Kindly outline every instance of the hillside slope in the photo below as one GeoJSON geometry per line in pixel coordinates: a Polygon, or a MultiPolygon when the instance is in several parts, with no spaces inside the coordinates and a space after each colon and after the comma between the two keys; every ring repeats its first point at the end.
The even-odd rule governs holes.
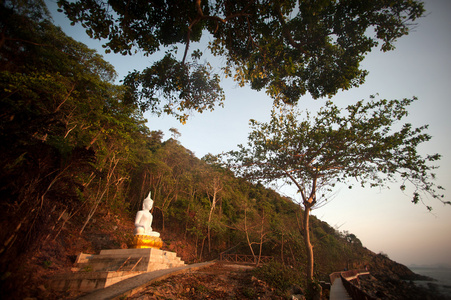
{"type": "MultiPolygon", "coordinates": [[[[208,211],[209,206],[207,201],[202,204],[192,203],[196,210],[181,206],[183,203],[174,202],[163,223],[163,215],[158,209],[154,209],[153,229],[160,232],[164,242],[163,249],[176,252],[187,263],[199,262],[217,258],[220,252],[232,248],[232,252],[251,255],[253,251],[257,256],[260,251],[262,256],[272,256],[282,264],[302,274],[305,260],[305,255],[296,221],[299,208],[295,203],[262,186],[255,186],[249,183],[241,182],[248,188],[254,190],[249,194],[258,195],[278,218],[265,224],[263,228],[267,234],[262,244],[259,235],[262,219],[258,206],[259,201],[253,198],[254,207],[240,212],[240,206],[235,204],[236,209],[232,210],[224,197],[214,216],[219,219],[211,228],[211,242],[208,250],[208,222],[202,223],[197,219],[204,209],[208,211]],[[253,224],[246,233],[241,226],[245,215],[248,224],[253,224]],[[247,236],[252,243],[252,252],[247,241],[247,236]]],[[[95,254],[104,249],[127,248],[132,236],[134,216],[135,212],[127,210],[117,210],[109,203],[102,203],[85,227],[85,214],[76,214],[70,218],[64,213],[60,218],[67,219],[56,236],[53,235],[42,243],[36,242],[32,251],[27,251],[11,264],[8,273],[3,273],[2,284],[2,291],[10,291],[10,298],[33,297],[40,299],[58,298],[61,294],[55,294],[46,288],[47,281],[55,274],[69,272],[77,254],[81,252],[95,254]],[[84,225],[84,231],[79,234],[84,225]]],[[[410,280],[420,278],[407,268],[394,262],[382,255],[378,255],[363,247],[358,240],[349,238],[349,233],[340,233],[324,222],[312,217],[312,234],[315,251],[317,278],[328,281],[328,274],[348,268],[369,268],[373,275],[392,280],[406,279],[410,280]]],[[[161,147],[177,147],[189,152],[177,143],[171,141],[161,147]]],[[[198,164],[207,166],[205,162],[195,160],[198,164]]],[[[239,180],[232,177],[228,180],[239,180]]]]}

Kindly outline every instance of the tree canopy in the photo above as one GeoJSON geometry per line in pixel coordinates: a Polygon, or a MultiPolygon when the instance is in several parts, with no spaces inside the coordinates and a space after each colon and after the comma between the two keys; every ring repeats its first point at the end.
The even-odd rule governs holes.
{"type": "Polygon", "coordinates": [[[330,101],[314,117],[307,111],[303,120],[299,120],[301,113],[295,109],[272,111],[270,123],[260,123],[251,119],[252,130],[247,147],[240,144],[240,151],[231,152],[240,164],[236,170],[252,178],[267,181],[284,178],[289,184],[294,184],[302,195],[302,201],[308,200],[322,187],[331,187],[340,182],[344,183],[353,178],[362,185],[372,187],[384,185],[389,182],[402,181],[400,189],[405,190],[408,183],[414,187],[412,202],[417,203],[421,201],[420,192],[425,192],[434,198],[443,199],[439,191],[443,188],[434,184],[435,175],[432,170],[438,168],[430,163],[439,160],[441,156],[437,154],[423,156],[418,153],[418,146],[430,140],[431,136],[426,133],[427,125],[415,128],[409,122],[402,125],[397,123],[408,114],[407,108],[416,98],[411,99],[370,101],[366,103],[362,100],[342,110],[330,101]]]}
{"type": "MultiPolygon", "coordinates": [[[[308,256],[308,280],[313,280],[313,248],[310,243],[309,222],[309,211],[322,200],[330,189],[338,183],[351,183],[354,179],[363,186],[369,185],[370,187],[383,186],[390,182],[401,182],[400,189],[405,191],[410,184],[413,195],[412,202],[417,203],[425,198],[421,196],[426,194],[446,204],[451,203],[443,200],[444,195],[440,194],[443,187],[434,185],[435,175],[432,171],[438,167],[431,164],[441,159],[439,154],[422,156],[418,151],[419,145],[430,140],[431,136],[426,133],[427,125],[415,128],[409,123],[398,124],[407,114],[407,108],[415,99],[358,101],[342,110],[330,101],[314,116],[307,112],[303,115],[294,109],[282,110],[273,109],[269,123],[260,123],[251,119],[252,130],[248,139],[248,145],[240,145],[240,150],[229,152],[236,173],[256,181],[269,182],[280,180],[295,186],[300,196],[299,202],[304,206],[303,233],[308,256]]],[[[430,211],[431,206],[423,202],[430,211]]]]}
{"type": "Polygon", "coordinates": [[[421,1],[408,0],[352,1],[346,0],[304,1],[286,0],[240,1],[231,0],[221,1],[149,1],[59,0],[58,4],[72,22],[81,23],[90,37],[104,41],[105,50],[128,55],[141,50],[146,56],[165,51],[164,57],[142,71],[131,72],[124,81],[129,88],[128,100],[154,112],[173,114],[185,122],[189,110],[203,111],[223,102],[224,95],[220,85],[220,78],[208,62],[200,63],[201,54],[199,44],[192,46],[194,42],[200,42],[202,35],[208,35],[210,40],[208,47],[212,54],[223,58],[222,72],[227,76],[232,76],[241,85],[247,85],[256,90],[264,89],[276,101],[293,104],[308,92],[315,98],[334,95],[339,91],[358,86],[363,83],[368,72],[359,65],[369,51],[379,46],[382,51],[393,50],[395,40],[409,33],[409,26],[425,12],[421,1]],[[185,49],[177,55],[177,46],[185,49]],[[161,97],[168,102],[161,106],[161,97]],[[190,48],[194,48],[190,59],[190,48]]]}

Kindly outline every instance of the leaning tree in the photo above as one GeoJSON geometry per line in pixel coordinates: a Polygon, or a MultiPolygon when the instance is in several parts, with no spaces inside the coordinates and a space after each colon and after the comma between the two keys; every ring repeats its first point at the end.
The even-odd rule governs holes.
{"type": "Polygon", "coordinates": [[[308,257],[307,280],[312,284],[314,260],[309,230],[309,215],[312,208],[319,204],[322,197],[338,183],[352,184],[356,182],[369,187],[383,186],[390,182],[398,181],[402,190],[412,190],[414,203],[423,202],[430,211],[431,207],[424,201],[424,193],[447,204],[440,192],[443,188],[432,183],[435,175],[432,171],[438,167],[430,164],[441,159],[439,154],[421,156],[417,150],[418,146],[431,138],[426,132],[427,126],[415,128],[409,123],[398,124],[407,114],[407,106],[417,99],[390,100],[375,100],[367,102],[361,101],[342,109],[329,102],[314,116],[309,113],[302,114],[293,109],[277,112],[274,108],[269,123],[261,123],[251,120],[252,131],[249,135],[247,146],[239,145],[239,150],[228,153],[231,165],[238,174],[254,180],[268,183],[281,180],[296,187],[303,207],[303,220],[302,233],[308,257]]]}
{"type": "Polygon", "coordinates": [[[237,0],[161,0],[151,1],[129,0],[58,0],[59,6],[74,24],[81,23],[90,37],[104,41],[105,51],[128,55],[141,51],[144,55],[161,54],[153,64],[141,71],[132,71],[123,81],[129,87],[128,100],[154,112],[173,114],[184,123],[189,110],[205,111],[223,103],[224,95],[220,85],[220,73],[233,77],[241,85],[247,85],[256,90],[265,90],[274,100],[292,104],[296,103],[301,96],[309,93],[315,98],[334,95],[339,91],[358,86],[363,83],[368,72],[359,66],[366,54],[379,45],[382,51],[392,50],[396,40],[409,32],[410,25],[424,13],[423,3],[416,0],[363,0],[359,1],[341,0],[251,0],[247,1],[237,0]],[[217,72],[212,68],[208,57],[201,61],[201,51],[206,48],[221,59],[221,72],[217,72]],[[207,36],[208,46],[199,42],[202,36],[207,36]],[[183,49],[178,54],[177,47],[183,49]]]}

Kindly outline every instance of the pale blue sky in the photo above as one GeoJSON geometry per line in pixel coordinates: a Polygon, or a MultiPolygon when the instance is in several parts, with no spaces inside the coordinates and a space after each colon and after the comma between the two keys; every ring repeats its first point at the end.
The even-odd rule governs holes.
{"type": "MultiPolygon", "coordinates": [[[[437,184],[451,190],[451,159],[450,155],[451,143],[450,133],[451,129],[451,103],[449,99],[451,84],[451,61],[449,52],[451,48],[451,1],[443,0],[426,0],[427,17],[418,20],[418,26],[407,36],[398,41],[396,50],[386,53],[375,51],[367,56],[363,64],[370,73],[365,82],[361,87],[340,93],[331,100],[343,107],[360,99],[368,99],[370,95],[378,93],[381,98],[391,99],[408,98],[416,96],[420,99],[410,107],[410,114],[407,121],[417,127],[429,123],[429,133],[433,136],[433,140],[420,148],[423,153],[439,153],[443,155],[437,175],[437,184]]],[[[433,213],[428,213],[424,206],[411,204],[409,194],[404,194],[398,189],[399,184],[394,184],[392,188],[383,190],[355,188],[349,190],[345,187],[338,189],[332,201],[323,207],[313,211],[315,215],[332,226],[339,225],[341,230],[347,230],[355,234],[367,248],[377,253],[382,251],[398,262],[408,265],[413,264],[451,263],[451,206],[444,206],[439,202],[429,198],[429,202],[433,207],[433,213]]],[[[206,112],[202,114],[193,114],[186,125],[182,125],[173,118],[167,116],[158,118],[149,114],[145,114],[150,130],[163,130],[166,139],[170,137],[169,128],[176,127],[181,134],[180,141],[182,145],[194,152],[199,158],[208,153],[217,154],[224,151],[235,149],[237,144],[246,143],[249,130],[248,119],[264,121],[269,119],[272,102],[263,92],[258,92],[245,88],[239,88],[232,80],[224,80],[226,97],[225,108],[218,108],[213,112],[206,112]]],[[[99,42],[89,39],[80,26],[71,27],[66,19],[60,14],[56,13],[56,3],[52,0],[46,2],[53,13],[54,20],[71,36],[104,54],[105,59],[112,63],[121,78],[134,69],[140,69],[152,64],[152,59],[138,54],[132,57],[111,54],[105,55],[99,42]]],[[[323,104],[325,100],[314,100],[307,96],[298,102],[301,109],[315,110],[323,104]]],[[[286,195],[295,198],[295,194],[289,190],[282,190],[286,195]]]]}

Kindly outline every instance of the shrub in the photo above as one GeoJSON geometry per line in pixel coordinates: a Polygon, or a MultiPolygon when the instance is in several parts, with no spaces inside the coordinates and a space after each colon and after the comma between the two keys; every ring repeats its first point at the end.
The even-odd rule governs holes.
{"type": "Polygon", "coordinates": [[[298,270],[287,267],[278,262],[273,261],[254,270],[254,276],[264,281],[277,290],[282,293],[284,293],[295,285],[300,285],[301,281],[302,283],[303,274],[298,270]]]}

